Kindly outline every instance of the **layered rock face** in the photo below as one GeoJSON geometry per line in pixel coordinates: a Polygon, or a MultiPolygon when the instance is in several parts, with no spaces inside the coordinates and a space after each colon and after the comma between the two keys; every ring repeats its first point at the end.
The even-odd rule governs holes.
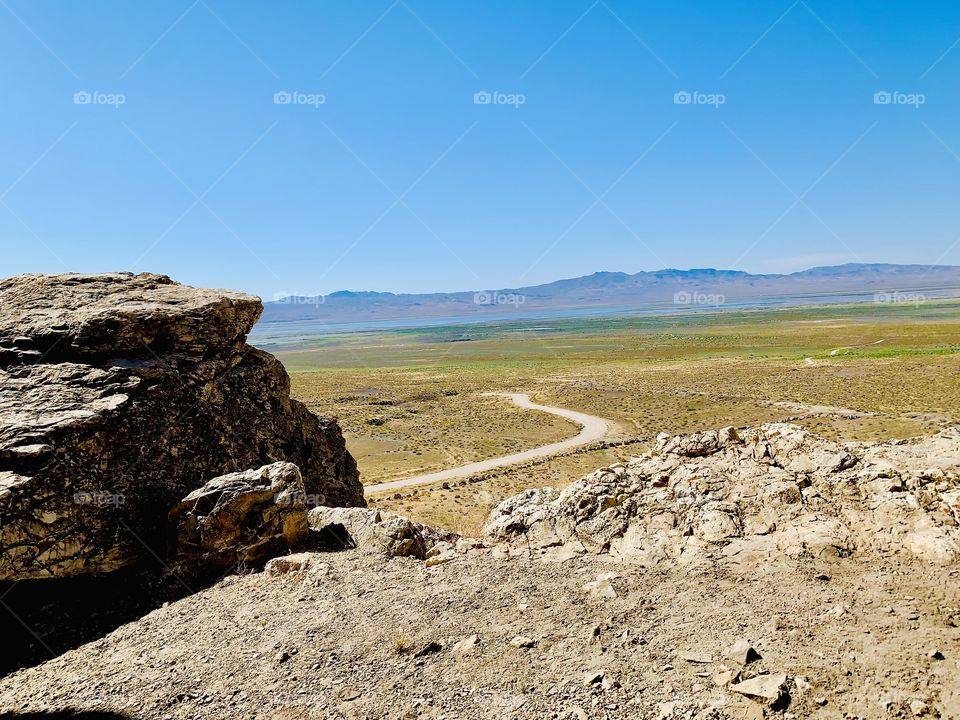
{"type": "Polygon", "coordinates": [[[335,420],[316,416],[289,395],[289,378],[277,359],[244,343],[263,306],[257,298],[236,292],[190,288],[159,275],[118,273],[94,275],[21,276],[0,281],[0,579],[59,577],[114,570],[148,554],[164,555],[167,514],[181,499],[214,477],[283,461],[297,465],[302,473],[306,505],[360,506],[365,505],[356,467],[335,420]]]}
{"type": "Polygon", "coordinates": [[[952,428],[934,436],[907,441],[837,445],[793,425],[776,423],[739,431],[732,428],[677,437],[659,436],[655,453],[594,472],[561,491],[532,490],[506,500],[493,510],[486,530],[489,540],[526,553],[529,548],[574,553],[604,552],[647,565],[668,564],[707,566],[717,563],[754,564],[773,557],[843,557],[866,552],[914,556],[933,563],[952,564],[960,557],[960,429],[952,428]]]}

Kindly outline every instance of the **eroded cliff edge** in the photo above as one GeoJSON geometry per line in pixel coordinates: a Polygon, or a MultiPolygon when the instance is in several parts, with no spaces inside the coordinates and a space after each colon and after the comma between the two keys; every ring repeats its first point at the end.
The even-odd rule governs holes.
{"type": "Polygon", "coordinates": [[[193,288],[154,274],[109,273],[92,275],[26,275],[0,280],[0,580],[63,577],[117,570],[148,554],[164,555],[167,512],[180,500],[212,478],[281,461],[293,462],[302,472],[306,505],[364,506],[363,489],[335,418],[317,417],[290,396],[289,377],[277,359],[246,344],[246,336],[263,311],[259,298],[232,291],[193,288]]]}

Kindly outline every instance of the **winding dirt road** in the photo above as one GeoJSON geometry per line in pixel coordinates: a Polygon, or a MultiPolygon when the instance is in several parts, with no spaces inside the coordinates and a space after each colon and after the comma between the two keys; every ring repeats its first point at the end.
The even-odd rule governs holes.
{"type": "Polygon", "coordinates": [[[572,438],[513,454],[471,463],[453,468],[403,479],[366,486],[364,490],[367,494],[400,489],[418,485],[460,479],[482,472],[545,457],[569,450],[601,439],[609,433],[612,424],[602,418],[562,408],[542,405],[532,402],[527,394],[492,392],[484,395],[505,397],[510,399],[519,407],[548,413],[568,419],[581,426],[581,432],[572,438]]]}

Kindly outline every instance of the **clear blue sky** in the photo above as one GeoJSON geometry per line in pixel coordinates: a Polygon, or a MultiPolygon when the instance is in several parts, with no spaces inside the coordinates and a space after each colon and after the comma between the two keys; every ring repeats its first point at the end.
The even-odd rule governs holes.
{"type": "Polygon", "coordinates": [[[944,1],[808,0],[652,3],[621,0],[379,0],[320,2],[1,0],[0,9],[3,108],[0,112],[0,274],[127,269],[161,272],[193,284],[236,287],[269,297],[279,292],[311,294],[343,289],[429,291],[519,286],[598,271],[717,266],[772,273],[855,260],[960,264],[960,85],[960,4],[944,1]],[[523,105],[473,103],[480,91],[523,95],[523,105]],[[285,91],[323,97],[323,104],[274,104],[274,93],[285,91]],[[692,104],[674,104],[675,92],[703,93],[692,104]],[[890,104],[875,104],[874,92],[901,92],[890,104]],[[77,92],[97,93],[89,104],[75,103],[77,92]],[[710,95],[722,95],[723,105],[698,104],[710,95]]]}

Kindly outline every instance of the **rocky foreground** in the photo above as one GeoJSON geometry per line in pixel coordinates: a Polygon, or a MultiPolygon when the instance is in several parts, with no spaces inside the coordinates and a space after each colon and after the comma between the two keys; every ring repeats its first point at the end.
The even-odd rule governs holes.
{"type": "MultiPolygon", "coordinates": [[[[335,420],[315,416],[289,395],[289,378],[278,360],[244,342],[262,310],[260,299],[237,292],[191,288],[153,274],[112,273],[93,275],[28,275],[0,280],[0,580],[53,579],[114,571],[150,557],[188,563],[198,569],[218,571],[224,557],[213,546],[223,540],[209,537],[186,544],[189,528],[175,537],[182,518],[168,519],[168,513],[194,491],[222,475],[255,469],[277,462],[293,463],[297,477],[289,494],[281,495],[251,486],[244,490],[255,511],[240,519],[243,527],[226,527],[227,537],[256,549],[264,538],[257,528],[265,519],[268,535],[284,534],[278,497],[298,509],[304,534],[306,509],[314,505],[364,505],[363,494],[356,467],[335,420]]],[[[208,530],[224,526],[220,520],[206,524],[208,530]]]]}
{"type": "Polygon", "coordinates": [[[170,603],[96,641],[0,680],[0,709],[15,713],[71,709],[109,711],[131,718],[715,718],[960,718],[960,569],[957,562],[960,510],[960,433],[955,429],[914,441],[837,445],[788,424],[660,438],[653,453],[589,475],[562,491],[529,491],[494,508],[484,538],[464,539],[374,509],[318,507],[308,512],[310,534],[327,549],[277,557],[261,572],[232,576],[204,592],[170,603]]]}

